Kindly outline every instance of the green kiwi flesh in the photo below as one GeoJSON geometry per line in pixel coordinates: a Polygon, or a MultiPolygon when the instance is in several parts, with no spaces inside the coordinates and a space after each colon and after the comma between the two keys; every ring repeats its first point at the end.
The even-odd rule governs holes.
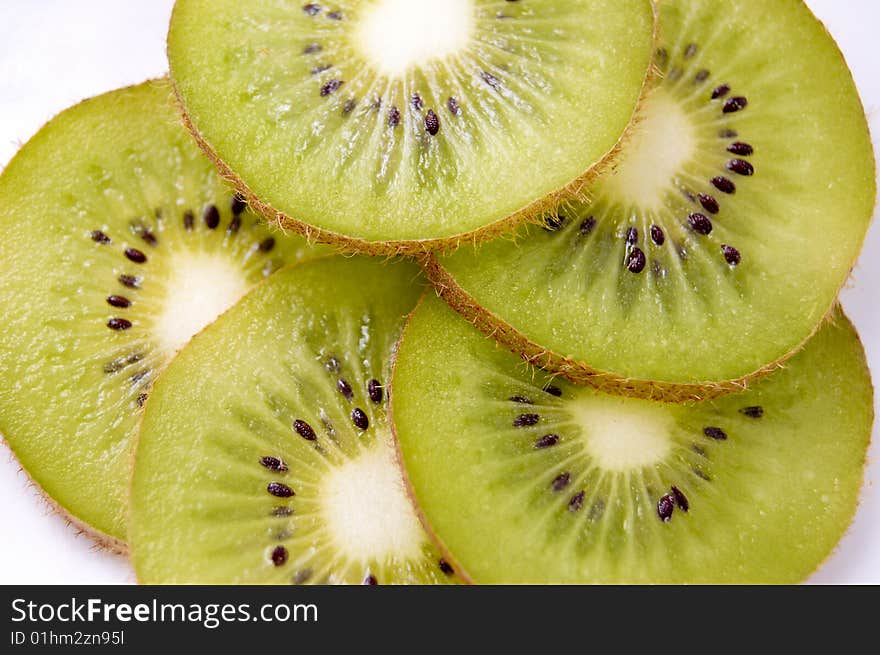
{"type": "Polygon", "coordinates": [[[275,236],[229,190],[180,124],[169,82],[155,81],[90,99],[58,115],[24,146],[0,177],[0,300],[5,328],[0,332],[0,430],[28,474],[73,521],[107,544],[122,549],[126,531],[125,512],[132,440],[144,401],[157,374],[187,339],[281,265],[314,256],[303,239],[275,236]]]}
{"type": "Polygon", "coordinates": [[[876,191],[873,155],[864,112],[848,68],[830,35],[801,2],[786,0],[670,0],[659,4],[661,45],[656,59],[663,79],[645,100],[642,116],[613,171],[593,185],[590,202],[566,206],[543,227],[529,226],[514,240],[502,240],[439,257],[428,265],[431,276],[449,302],[481,327],[537,363],[574,379],[630,393],[679,400],[740,388],[740,382],[792,353],[810,336],[828,312],[860,251],[873,210],[876,191]]]}
{"type": "Polygon", "coordinates": [[[501,0],[381,0],[308,3],[225,0],[177,0],[170,28],[168,50],[172,77],[192,131],[226,175],[269,217],[312,237],[366,253],[419,251],[488,236],[539,211],[550,197],[582,181],[614,149],[630,121],[643,90],[653,50],[654,12],[649,0],[594,0],[506,2],[501,0]]]}
{"type": "Polygon", "coordinates": [[[190,342],[157,382],[146,407],[137,448],[131,498],[131,551],[138,579],[144,583],[270,584],[325,583],[370,584],[455,582],[454,571],[431,544],[408,497],[396,458],[387,411],[391,351],[424,285],[415,265],[356,258],[328,258],[279,272],[190,342]]]}
{"type": "Polygon", "coordinates": [[[839,310],[787,367],[755,383],[749,391],[699,403],[671,404],[612,395],[559,380],[533,369],[480,334],[433,295],[422,302],[410,320],[398,349],[392,382],[392,407],[399,448],[413,493],[427,524],[462,574],[478,583],[793,583],[805,579],[831,552],[854,516],[873,419],[873,392],[864,354],[855,330],[839,310]]]}

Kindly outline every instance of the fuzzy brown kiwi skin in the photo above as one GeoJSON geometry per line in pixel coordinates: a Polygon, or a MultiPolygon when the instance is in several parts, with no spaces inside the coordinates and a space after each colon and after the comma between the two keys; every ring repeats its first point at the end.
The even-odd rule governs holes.
{"type": "Polygon", "coordinates": [[[406,467],[404,463],[394,417],[394,385],[398,351],[405,337],[412,319],[427,297],[433,291],[429,289],[424,292],[413,310],[407,318],[397,342],[392,349],[391,358],[391,377],[388,387],[389,404],[388,415],[396,463],[402,475],[406,494],[423,528],[430,539],[438,549],[443,559],[453,567],[455,574],[464,584],[471,585],[477,584],[473,578],[468,574],[442,539],[433,528],[418,502],[406,467]]]}
{"type": "MultiPolygon", "coordinates": [[[[593,182],[604,174],[616,160],[623,146],[630,137],[645,100],[659,72],[652,63],[645,74],[636,107],[624,132],[612,148],[582,174],[567,184],[495,222],[472,231],[444,238],[416,240],[370,241],[319,228],[275,209],[260,199],[241,178],[222,159],[213,147],[192,122],[174,78],[173,68],[169,76],[184,124],[207,157],[213,162],[219,173],[248,203],[252,208],[283,231],[290,230],[302,236],[311,244],[316,243],[327,244],[346,254],[363,254],[373,256],[406,256],[417,257],[434,252],[451,252],[466,244],[478,244],[512,232],[524,223],[545,224],[548,218],[554,216],[562,204],[573,199],[586,199],[586,192],[593,182]]],[[[652,53],[659,36],[659,15],[657,5],[652,1],[653,21],[652,53]]]]}

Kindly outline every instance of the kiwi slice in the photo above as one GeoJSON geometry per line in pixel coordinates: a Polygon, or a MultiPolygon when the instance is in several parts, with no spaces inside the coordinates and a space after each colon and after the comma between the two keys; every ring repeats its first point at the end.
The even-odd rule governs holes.
{"type": "Polygon", "coordinates": [[[396,456],[387,413],[391,350],[424,285],[415,266],[405,262],[385,263],[363,258],[329,258],[282,271],[243,300],[184,349],[158,381],[147,404],[138,444],[131,496],[131,542],[133,563],[141,583],[331,583],[370,584],[455,582],[455,571],[431,544],[406,493],[396,456]]]}
{"type": "Polygon", "coordinates": [[[477,252],[469,248],[430,261],[428,272],[446,299],[480,327],[536,363],[572,379],[631,394],[680,400],[733,391],[797,349],[815,330],[832,305],[862,245],[872,212],[876,190],[873,155],[865,116],[851,76],[832,38],[801,2],[785,0],[670,0],[659,3],[662,44],[656,55],[663,79],[648,95],[642,116],[615,169],[592,187],[591,202],[566,206],[542,228],[530,226],[514,240],[492,242],[477,252]]]}
{"type": "Polygon", "coordinates": [[[555,198],[580,187],[596,164],[612,152],[632,117],[644,87],[653,50],[654,12],[650,0],[443,0],[338,0],[306,3],[229,0],[177,0],[167,41],[172,77],[194,135],[224,173],[266,216],[310,237],[370,254],[420,251],[488,237],[539,212],[555,198]]]}
{"type": "Polygon", "coordinates": [[[843,534],[855,513],[873,417],[873,390],[862,347],[850,322],[838,311],[786,368],[756,383],[749,391],[697,403],[675,404],[616,396],[556,379],[526,366],[516,356],[497,348],[436,297],[423,301],[407,325],[397,356],[391,385],[396,437],[414,494],[430,528],[455,559],[449,558],[463,575],[482,583],[791,583],[805,579],[825,559],[843,534]]]}
{"type": "Polygon", "coordinates": [[[132,438],[144,401],[156,376],[173,354],[196,332],[282,264],[312,256],[312,250],[300,238],[284,239],[269,232],[239,197],[233,196],[179,123],[169,82],[154,81],[87,100],[55,117],[15,157],[0,178],[0,301],[5,327],[0,333],[0,430],[31,477],[73,521],[110,546],[121,549],[125,536],[125,502],[132,438]]]}

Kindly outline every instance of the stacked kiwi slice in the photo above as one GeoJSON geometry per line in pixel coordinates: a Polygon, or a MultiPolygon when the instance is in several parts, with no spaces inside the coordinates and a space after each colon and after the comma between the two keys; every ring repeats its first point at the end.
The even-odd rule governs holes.
{"type": "Polygon", "coordinates": [[[129,553],[139,581],[152,584],[787,583],[805,580],[833,550],[855,515],[873,421],[873,387],[858,335],[835,301],[860,251],[874,208],[876,177],[868,126],[853,79],[833,39],[800,0],[344,0],[307,2],[177,0],[168,35],[169,78],[99,96],[62,113],[31,139],[0,176],[0,296],[8,328],[0,333],[0,432],[54,507],[104,544],[129,553]]]}

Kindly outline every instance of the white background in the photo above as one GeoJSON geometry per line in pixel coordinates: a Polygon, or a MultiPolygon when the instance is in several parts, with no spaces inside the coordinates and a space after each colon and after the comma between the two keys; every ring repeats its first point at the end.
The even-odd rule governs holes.
{"type": "MultiPolygon", "coordinates": [[[[86,97],[162,75],[166,68],[164,41],[173,0],[0,0],[0,16],[4,17],[3,35],[0,39],[0,165],[5,165],[20,146],[57,112],[86,97]]],[[[135,580],[124,558],[104,553],[51,512],[33,490],[6,447],[0,445],[0,584],[25,583],[123,583],[135,580]]],[[[843,49],[862,93],[874,134],[880,139],[880,48],[876,32],[880,19],[880,3],[875,0],[808,0],[807,4],[824,21],[843,49]]],[[[818,583],[880,583],[880,444],[876,440],[871,450],[863,498],[856,520],[835,554],[811,580],[818,583]]],[[[880,372],[880,308],[876,290],[880,281],[880,225],[875,223],[852,281],[843,296],[846,309],[861,332],[873,372],[880,372]]]]}

